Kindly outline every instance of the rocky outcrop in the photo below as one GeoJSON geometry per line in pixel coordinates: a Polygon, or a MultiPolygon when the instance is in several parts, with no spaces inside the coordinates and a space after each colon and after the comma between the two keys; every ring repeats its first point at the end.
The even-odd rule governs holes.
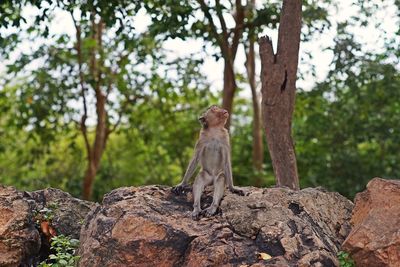
{"type": "MultiPolygon", "coordinates": [[[[240,266],[337,266],[336,252],[349,231],[349,221],[352,203],[338,194],[325,191],[321,189],[304,189],[300,191],[278,188],[244,188],[247,194],[243,196],[227,193],[216,216],[195,221],[191,220],[192,200],[191,193],[181,196],[173,195],[170,187],[156,186],[121,188],[113,191],[105,196],[101,205],[79,200],[57,189],[48,189],[31,192],[21,192],[11,187],[0,187],[0,266],[34,266],[49,254],[48,237],[43,232],[41,221],[47,220],[56,234],[63,234],[78,238],[80,233],[81,245],[79,249],[80,266],[219,266],[223,265],[240,266]]],[[[206,206],[212,202],[212,192],[208,191],[203,196],[202,203],[206,206]]]]}
{"type": "Polygon", "coordinates": [[[66,193],[60,190],[51,188],[32,192],[21,192],[12,187],[0,186],[0,266],[34,266],[48,256],[49,252],[48,236],[45,236],[41,227],[41,221],[46,219],[56,234],[62,234],[71,236],[79,239],[80,229],[88,212],[95,206],[95,204],[77,199],[66,193]]]}
{"type": "Polygon", "coordinates": [[[365,191],[356,195],[355,204],[351,221],[353,228],[350,234],[343,245],[343,249],[349,252],[354,260],[357,266],[366,266],[373,267],[390,266],[397,267],[400,263],[400,180],[386,180],[379,178],[375,178],[369,182],[365,191]]]}
{"type": "MultiPolygon", "coordinates": [[[[113,191],[105,196],[102,204],[90,212],[81,231],[80,266],[220,266],[224,265],[241,266],[338,266],[336,254],[350,230],[349,221],[353,204],[347,199],[336,193],[327,192],[321,189],[305,189],[298,191],[280,188],[244,188],[248,195],[244,196],[227,193],[222,202],[219,212],[216,216],[195,221],[191,220],[192,198],[190,193],[185,196],[177,196],[171,193],[171,188],[159,186],[121,188],[113,191]]],[[[212,192],[207,192],[202,199],[204,206],[210,205],[212,200],[212,192]]]]}
{"type": "Polygon", "coordinates": [[[19,266],[30,266],[36,254],[38,254],[41,245],[39,232],[35,227],[33,222],[32,209],[33,207],[30,202],[26,200],[26,195],[22,192],[17,191],[16,188],[0,186],[0,266],[6,267],[19,266]]]}

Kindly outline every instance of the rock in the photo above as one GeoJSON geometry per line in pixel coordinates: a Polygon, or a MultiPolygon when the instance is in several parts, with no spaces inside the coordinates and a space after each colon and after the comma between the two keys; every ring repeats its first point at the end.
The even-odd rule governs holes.
{"type": "MultiPolygon", "coordinates": [[[[170,188],[161,186],[146,186],[144,187],[129,187],[117,189],[104,196],[102,205],[97,207],[89,213],[81,230],[81,243],[78,253],[81,256],[79,266],[245,266],[338,266],[336,254],[350,230],[349,220],[351,216],[352,202],[338,194],[310,188],[297,191],[279,188],[244,188],[248,195],[240,196],[227,192],[221,204],[219,212],[216,216],[195,221],[191,220],[192,198],[190,193],[185,196],[177,196],[172,193],[170,188]]],[[[213,192],[209,191],[202,198],[203,207],[211,204],[213,192]]]]}
{"type": "Polygon", "coordinates": [[[379,178],[375,178],[369,182],[365,191],[356,195],[354,208],[351,220],[352,230],[343,245],[343,249],[351,254],[357,266],[367,266],[371,267],[390,266],[399,266],[400,262],[400,180],[386,180],[379,178]]]}
{"type": "Polygon", "coordinates": [[[64,235],[72,238],[79,239],[80,234],[80,230],[86,216],[92,208],[93,208],[97,205],[91,202],[78,199],[73,197],[69,194],[58,189],[50,188],[26,193],[33,203],[33,210],[37,224],[40,224],[39,230],[41,237],[41,247],[39,252],[34,261],[37,264],[47,259],[50,253],[50,238],[55,235],[64,235]],[[46,217],[50,217],[50,224],[51,229],[42,228],[43,222],[46,223],[46,217]],[[54,234],[49,234],[47,230],[53,230],[54,234]]]}
{"type": "Polygon", "coordinates": [[[32,203],[27,200],[23,192],[18,191],[12,187],[0,186],[0,266],[6,267],[17,266],[30,266],[35,255],[39,252],[41,244],[38,230],[34,226],[32,214],[32,203]]]}
{"type": "Polygon", "coordinates": [[[45,208],[50,209],[53,216],[51,224],[56,231],[58,235],[62,234],[79,240],[80,230],[86,216],[96,205],[95,203],[75,198],[70,195],[70,194],[54,188],[49,188],[41,190],[35,191],[27,194],[35,201],[35,210],[39,211],[45,208]]]}
{"type": "Polygon", "coordinates": [[[96,204],[74,198],[69,194],[57,189],[50,188],[33,192],[21,192],[12,187],[0,186],[0,266],[35,266],[49,255],[50,251],[50,247],[47,236],[40,232],[43,222],[38,219],[38,215],[46,208],[46,216],[51,216],[51,227],[55,230],[58,235],[63,234],[79,239],[80,229],[87,214],[96,204]]]}

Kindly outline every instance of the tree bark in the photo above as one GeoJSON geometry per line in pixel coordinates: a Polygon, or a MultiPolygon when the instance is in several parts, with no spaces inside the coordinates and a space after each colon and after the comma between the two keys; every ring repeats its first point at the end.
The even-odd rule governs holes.
{"type": "MultiPolygon", "coordinates": [[[[261,109],[256,89],[255,70],[255,63],[254,36],[249,36],[249,47],[246,53],[246,61],[245,65],[250,86],[252,95],[253,115],[253,143],[252,152],[253,166],[256,171],[261,172],[264,159],[263,149],[262,130],[261,109]]],[[[255,186],[262,186],[262,179],[258,174],[255,180],[255,186]]]]}
{"type": "Polygon", "coordinates": [[[86,200],[90,200],[92,195],[92,191],[93,183],[97,173],[97,167],[96,167],[94,162],[90,160],[88,162],[87,170],[86,168],[83,184],[83,187],[82,198],[86,200]]]}
{"type": "Polygon", "coordinates": [[[278,44],[277,53],[274,54],[271,40],[267,36],[260,38],[259,42],[262,67],[261,73],[262,89],[262,103],[263,119],[269,151],[271,156],[274,172],[278,186],[285,186],[297,190],[299,189],[299,182],[295,152],[291,133],[291,129],[295,100],[296,82],[301,26],[301,16],[302,0],[284,0],[281,14],[278,38],[278,44]]]}

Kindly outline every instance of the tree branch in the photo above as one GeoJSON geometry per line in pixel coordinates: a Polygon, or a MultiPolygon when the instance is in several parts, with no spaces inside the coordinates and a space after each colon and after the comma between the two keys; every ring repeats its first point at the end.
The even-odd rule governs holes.
{"type": "Polygon", "coordinates": [[[272,65],[274,62],[274,53],[272,44],[272,40],[267,36],[262,36],[264,37],[259,38],[259,48],[261,60],[263,62],[268,66],[272,65]]]}
{"type": "Polygon", "coordinates": [[[302,0],[292,0],[290,1],[283,1],[283,2],[278,33],[277,58],[279,62],[279,60],[285,58],[291,62],[285,62],[285,64],[296,66],[297,71],[298,55],[300,41],[302,8],[302,0]]]}
{"type": "Polygon", "coordinates": [[[97,26],[96,35],[97,38],[96,43],[97,52],[99,56],[99,59],[97,63],[97,70],[96,89],[96,94],[99,93],[100,93],[100,88],[102,76],[102,69],[104,57],[103,59],[103,53],[102,48],[103,50],[102,44],[103,24],[103,22],[101,18],[100,20],[96,26],[97,26]]]}
{"type": "Polygon", "coordinates": [[[207,5],[204,1],[205,0],[197,0],[197,1],[200,5],[201,9],[203,12],[208,21],[209,21],[211,29],[211,34],[213,35],[221,49],[222,54],[224,57],[225,58],[229,58],[229,46],[225,43],[221,37],[218,32],[211,14],[209,11],[209,7],[207,5]]]}
{"type": "Polygon", "coordinates": [[[228,39],[228,35],[227,28],[225,20],[221,11],[222,11],[222,7],[219,0],[216,0],[216,9],[217,15],[219,19],[221,26],[224,38],[223,39],[223,40],[227,40],[228,39]]]}
{"type": "Polygon", "coordinates": [[[232,41],[231,50],[231,54],[234,58],[235,57],[238,47],[240,40],[241,39],[244,27],[244,23],[245,11],[241,3],[241,0],[236,0],[236,14],[235,19],[236,25],[233,32],[234,33],[232,41]]]}

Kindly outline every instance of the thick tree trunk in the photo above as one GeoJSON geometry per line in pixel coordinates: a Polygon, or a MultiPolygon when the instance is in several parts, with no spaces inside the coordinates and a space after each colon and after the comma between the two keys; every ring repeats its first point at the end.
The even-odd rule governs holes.
{"type": "MultiPolygon", "coordinates": [[[[249,38],[249,46],[248,50],[246,54],[246,62],[245,64],[250,87],[251,88],[253,109],[253,144],[252,151],[253,167],[259,172],[261,172],[264,159],[263,149],[262,130],[262,124],[260,106],[259,100],[257,94],[256,88],[255,71],[255,61],[254,40],[251,35],[249,38]]],[[[262,186],[262,178],[258,175],[255,181],[255,186],[262,186]]]]}
{"type": "Polygon", "coordinates": [[[302,0],[284,0],[281,14],[278,38],[278,44],[277,53],[274,54],[271,40],[267,37],[262,37],[259,41],[262,66],[261,74],[262,86],[262,100],[263,120],[266,133],[268,146],[272,161],[274,172],[278,186],[286,186],[293,189],[299,189],[299,182],[296,159],[293,142],[291,134],[291,127],[295,101],[296,78],[301,27],[301,16],[302,0]]]}
{"type": "Polygon", "coordinates": [[[232,64],[230,59],[225,59],[224,71],[223,98],[222,107],[228,111],[230,115],[226,124],[225,127],[229,130],[230,126],[233,104],[234,95],[236,90],[236,84],[234,71],[233,66],[233,62],[232,64]]]}

